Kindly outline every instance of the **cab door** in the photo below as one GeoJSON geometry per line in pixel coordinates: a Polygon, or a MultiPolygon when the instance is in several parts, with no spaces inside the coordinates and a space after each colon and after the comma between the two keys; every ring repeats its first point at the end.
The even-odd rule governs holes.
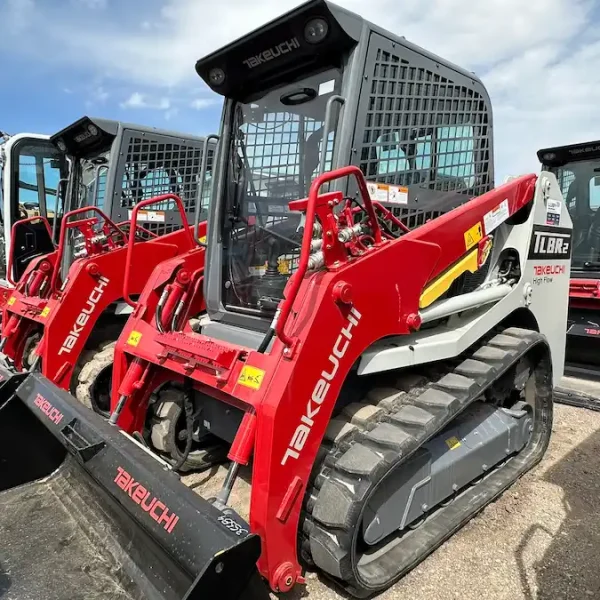
{"type": "MultiPolygon", "coordinates": [[[[46,139],[23,137],[14,142],[10,149],[8,198],[4,202],[3,217],[7,251],[13,252],[14,277],[16,281],[21,277],[28,263],[34,258],[53,251],[54,244],[42,222],[29,222],[18,226],[15,231],[15,248],[10,247],[12,225],[19,220],[37,216],[46,217],[52,226],[60,207],[66,191],[65,181],[67,177],[66,159],[62,153],[46,139]]],[[[1,267],[6,274],[6,264],[4,260],[1,267]]]]}

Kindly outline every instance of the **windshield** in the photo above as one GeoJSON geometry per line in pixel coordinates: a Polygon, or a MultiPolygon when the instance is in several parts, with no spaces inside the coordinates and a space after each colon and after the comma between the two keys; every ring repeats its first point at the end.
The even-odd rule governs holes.
{"type": "Polygon", "coordinates": [[[560,167],[550,169],[556,176],[573,223],[573,246],[572,269],[600,271],[600,211],[600,160],[591,160],[569,163],[560,167]]]}
{"type": "Polygon", "coordinates": [[[63,154],[47,140],[26,139],[15,143],[12,154],[14,182],[15,204],[18,208],[18,218],[24,218],[42,215],[53,220],[56,210],[59,182],[66,172],[66,163],[63,154]]]}
{"type": "Polygon", "coordinates": [[[223,242],[224,290],[225,306],[234,310],[273,312],[282,296],[285,285],[297,266],[302,235],[301,214],[289,212],[288,202],[306,197],[311,183],[318,173],[321,154],[325,151],[326,169],[331,168],[339,104],[334,104],[332,127],[325,144],[323,139],[327,100],[340,91],[341,71],[331,69],[303,79],[293,84],[278,88],[249,103],[238,103],[233,106],[230,152],[227,179],[223,242]]]}

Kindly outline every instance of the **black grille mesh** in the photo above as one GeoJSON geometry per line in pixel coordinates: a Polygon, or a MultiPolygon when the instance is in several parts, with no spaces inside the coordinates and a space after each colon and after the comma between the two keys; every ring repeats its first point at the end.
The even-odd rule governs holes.
{"type": "MultiPolygon", "coordinates": [[[[169,193],[174,193],[181,197],[186,211],[188,222],[192,222],[196,204],[202,154],[202,146],[162,142],[143,137],[132,137],[128,147],[122,186],[120,206],[129,209],[142,200],[169,193]]],[[[152,223],[140,221],[141,225],[160,235],[172,232],[181,226],[173,222],[175,213],[171,213],[166,223],[152,223]]],[[[177,209],[172,201],[153,205],[148,210],[165,211],[173,211],[177,209]]],[[[207,206],[210,193],[210,184],[208,179],[203,191],[202,205],[207,206]]],[[[208,167],[210,173],[214,150],[209,148],[208,167]]]]}
{"type": "Polygon", "coordinates": [[[413,204],[414,192],[407,207],[396,207],[393,212],[405,220],[410,227],[417,226],[449,210],[462,202],[455,195],[463,194],[469,197],[480,195],[490,190],[491,118],[485,98],[478,92],[464,85],[458,85],[449,79],[427,69],[413,66],[406,59],[378,48],[374,67],[360,157],[360,166],[369,181],[405,186],[412,190],[413,186],[439,192],[433,202],[429,201],[426,206],[413,204]],[[436,210],[432,210],[432,203],[436,205],[436,210]]]}

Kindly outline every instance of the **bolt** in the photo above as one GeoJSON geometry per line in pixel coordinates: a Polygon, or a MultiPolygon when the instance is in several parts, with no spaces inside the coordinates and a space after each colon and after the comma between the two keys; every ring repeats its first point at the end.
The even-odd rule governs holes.
{"type": "Polygon", "coordinates": [[[485,464],[483,464],[482,467],[483,470],[486,471],[488,470],[488,466],[485,464]]]}
{"type": "Polygon", "coordinates": [[[286,576],[285,582],[286,586],[291,586],[293,582],[293,578],[290,574],[287,578],[286,576]]]}
{"type": "Polygon", "coordinates": [[[422,507],[421,507],[424,512],[428,510],[428,506],[427,504],[423,504],[422,507]]]}

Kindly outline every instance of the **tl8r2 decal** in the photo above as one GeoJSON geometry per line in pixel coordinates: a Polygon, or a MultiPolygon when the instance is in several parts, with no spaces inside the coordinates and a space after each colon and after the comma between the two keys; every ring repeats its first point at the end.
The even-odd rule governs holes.
{"type": "Polygon", "coordinates": [[[565,228],[561,228],[536,225],[534,227],[530,245],[528,258],[531,260],[567,260],[571,258],[572,238],[572,230],[565,228]]]}

